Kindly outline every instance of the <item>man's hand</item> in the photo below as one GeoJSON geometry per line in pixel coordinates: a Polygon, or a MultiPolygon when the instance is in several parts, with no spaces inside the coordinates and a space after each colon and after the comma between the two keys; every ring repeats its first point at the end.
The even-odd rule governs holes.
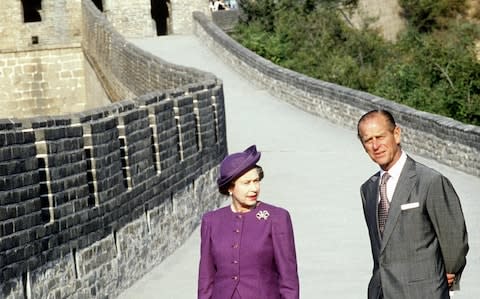
{"type": "Polygon", "coordinates": [[[455,275],[456,274],[448,273],[446,275],[449,288],[452,286],[455,280],[455,275]]]}

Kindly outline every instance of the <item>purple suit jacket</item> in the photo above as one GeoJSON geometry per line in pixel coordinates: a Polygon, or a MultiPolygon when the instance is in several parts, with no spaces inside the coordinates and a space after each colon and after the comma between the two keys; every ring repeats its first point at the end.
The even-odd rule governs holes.
{"type": "Polygon", "coordinates": [[[289,213],[285,210],[262,202],[250,212],[241,214],[232,212],[230,206],[225,207],[205,214],[202,219],[201,232],[201,251],[199,271],[198,294],[198,299],[224,299],[231,298],[236,289],[243,299],[299,299],[299,284],[293,230],[289,213]]]}

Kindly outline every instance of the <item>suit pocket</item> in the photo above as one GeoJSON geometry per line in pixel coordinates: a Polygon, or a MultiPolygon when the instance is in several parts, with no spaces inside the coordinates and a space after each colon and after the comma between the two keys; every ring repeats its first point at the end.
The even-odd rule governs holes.
{"type": "Polygon", "coordinates": [[[448,293],[448,287],[445,279],[434,278],[431,279],[413,282],[408,283],[407,293],[408,297],[404,299],[433,298],[440,298],[445,299],[449,298],[448,293]]]}
{"type": "Polygon", "coordinates": [[[434,280],[437,281],[443,277],[445,273],[441,258],[426,258],[424,259],[418,260],[410,265],[409,275],[408,282],[409,284],[420,283],[426,281],[430,281],[434,280]]]}
{"type": "Polygon", "coordinates": [[[411,265],[410,269],[407,294],[409,299],[425,298],[440,298],[444,299],[448,298],[448,288],[443,263],[441,258],[435,258],[430,258],[422,259],[411,265]]]}

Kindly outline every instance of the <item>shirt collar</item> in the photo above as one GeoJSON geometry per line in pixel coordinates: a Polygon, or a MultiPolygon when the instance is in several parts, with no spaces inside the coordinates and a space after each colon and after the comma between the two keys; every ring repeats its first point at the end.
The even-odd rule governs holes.
{"type": "MultiPolygon", "coordinates": [[[[389,175],[394,178],[397,179],[398,179],[405,164],[407,159],[407,157],[406,153],[402,150],[401,151],[401,155],[399,159],[388,171],[389,175]]],[[[382,177],[385,172],[385,171],[381,169],[380,172],[380,177],[382,177]]]]}

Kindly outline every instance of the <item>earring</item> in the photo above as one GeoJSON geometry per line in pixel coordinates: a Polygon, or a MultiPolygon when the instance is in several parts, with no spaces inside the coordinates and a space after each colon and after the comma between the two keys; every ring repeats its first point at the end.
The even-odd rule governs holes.
{"type": "Polygon", "coordinates": [[[232,192],[229,191],[229,195],[232,196],[232,192]]]}

